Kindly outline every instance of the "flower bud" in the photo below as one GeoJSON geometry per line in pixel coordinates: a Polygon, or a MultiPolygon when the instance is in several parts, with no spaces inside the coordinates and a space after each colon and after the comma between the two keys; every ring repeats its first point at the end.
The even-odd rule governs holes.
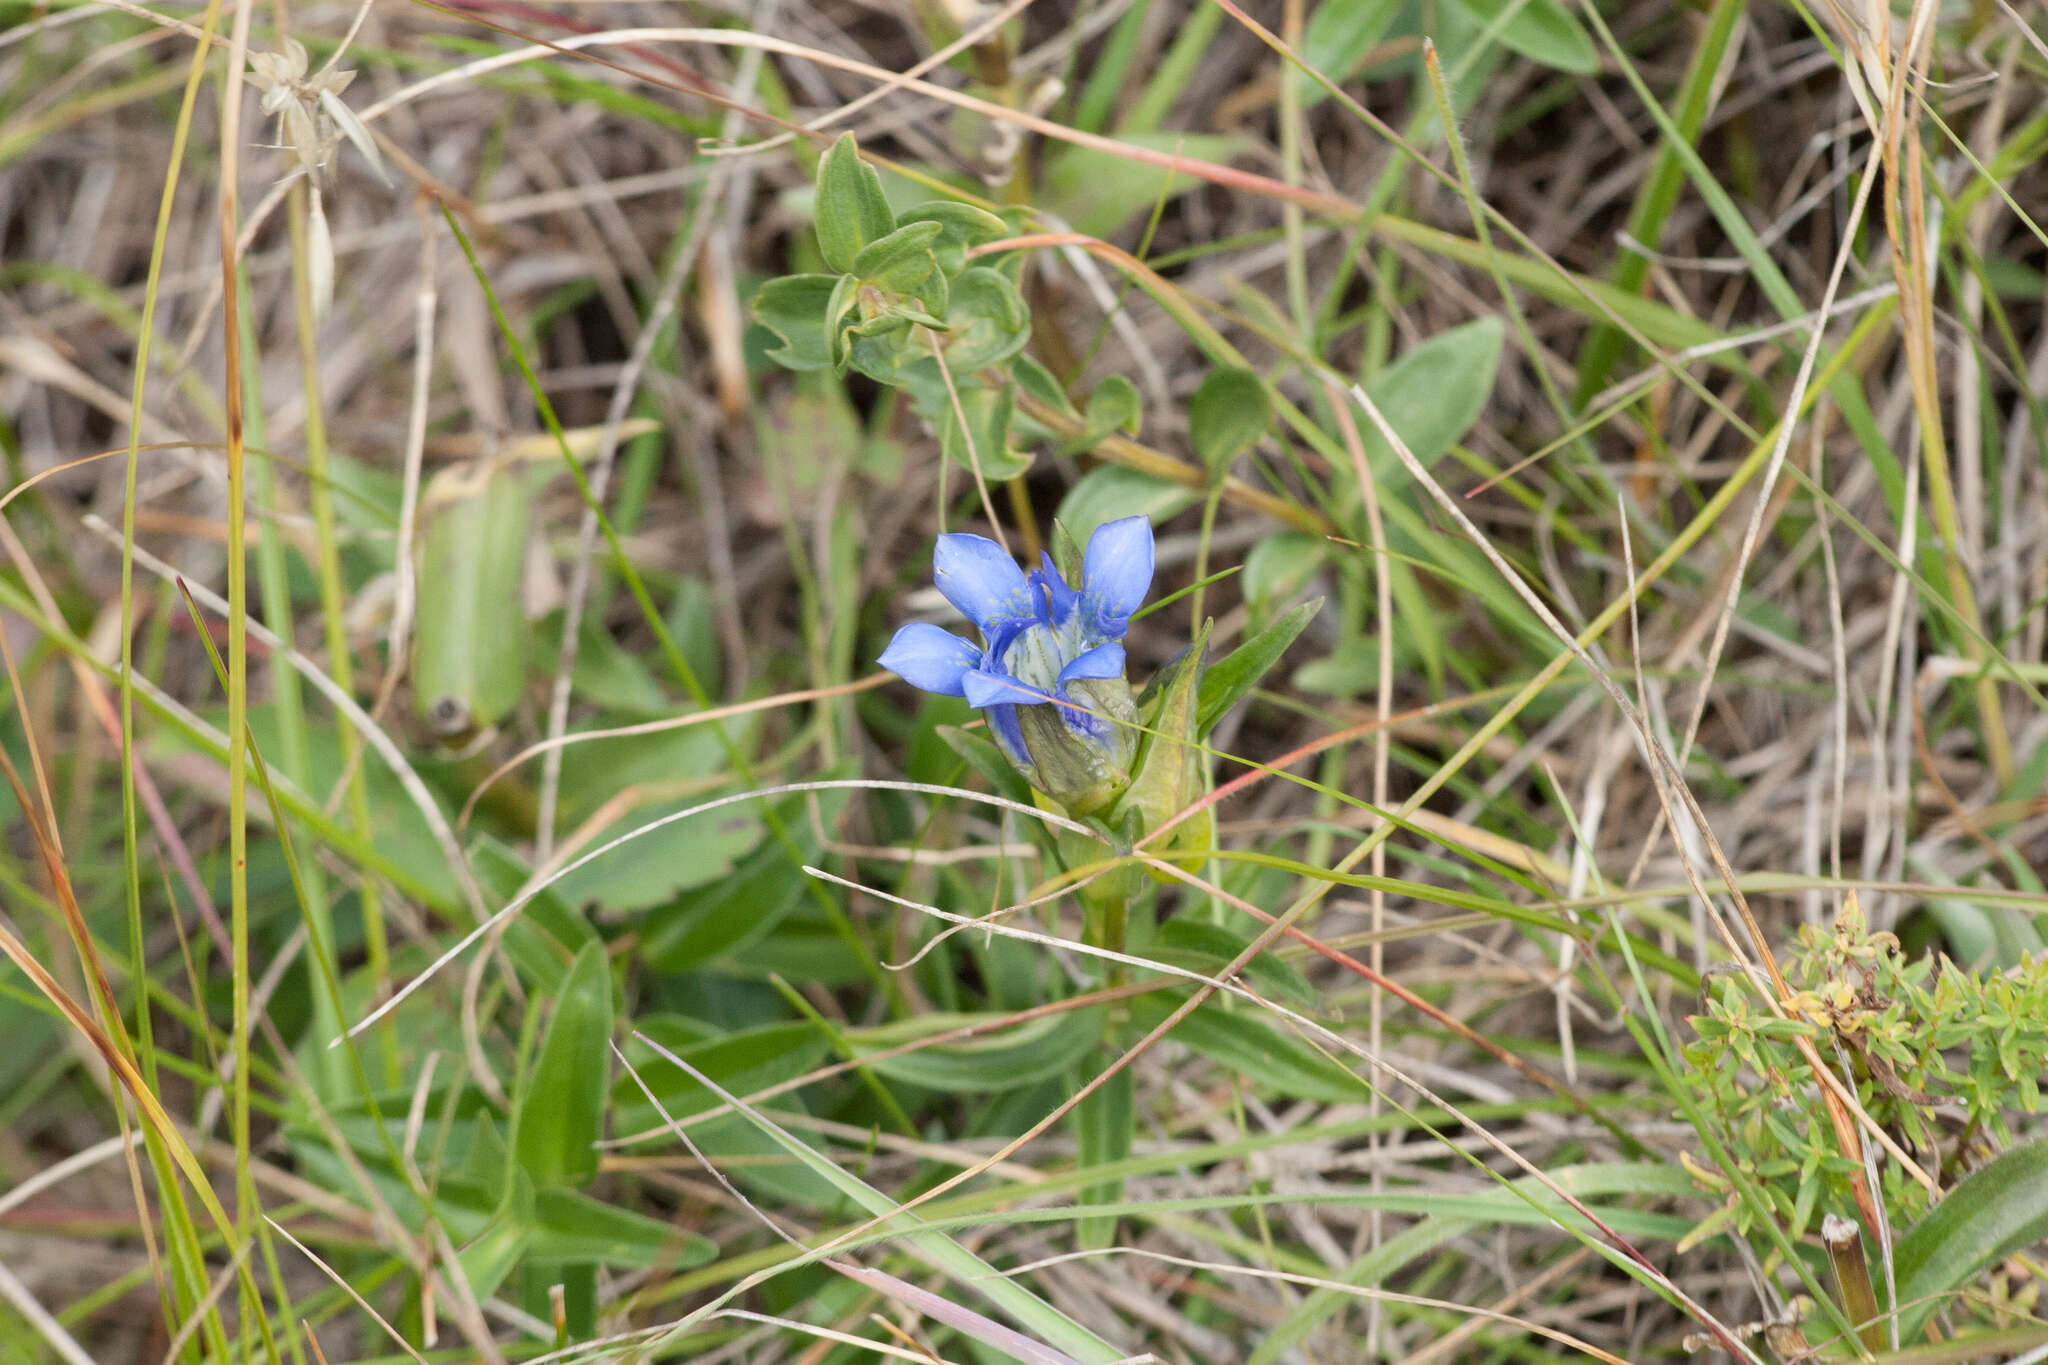
{"type": "Polygon", "coordinates": [[[1135,747],[1137,713],[1126,680],[1119,678],[1075,679],[1066,684],[1067,703],[1016,706],[1015,720],[1030,767],[1024,772],[1031,784],[1077,816],[1104,810],[1130,783],[1129,767],[1135,747]]]}

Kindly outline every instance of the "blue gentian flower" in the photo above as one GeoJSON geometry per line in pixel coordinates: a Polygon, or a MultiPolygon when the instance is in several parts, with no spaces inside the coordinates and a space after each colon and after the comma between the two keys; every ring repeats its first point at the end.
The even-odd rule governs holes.
{"type": "Polygon", "coordinates": [[[934,581],[946,599],[972,621],[983,637],[980,646],[929,623],[910,623],[899,630],[878,663],[925,691],[963,698],[986,714],[990,732],[1006,756],[1033,785],[1079,815],[1103,808],[1127,786],[1136,739],[1136,712],[1124,674],[1123,638],[1132,614],[1148,594],[1154,571],[1154,542],[1148,518],[1136,516],[1105,523],[1089,537],[1078,584],[1070,585],[1047,554],[1040,568],[1025,572],[994,541],[972,534],[939,535],[934,556],[934,581]]]}

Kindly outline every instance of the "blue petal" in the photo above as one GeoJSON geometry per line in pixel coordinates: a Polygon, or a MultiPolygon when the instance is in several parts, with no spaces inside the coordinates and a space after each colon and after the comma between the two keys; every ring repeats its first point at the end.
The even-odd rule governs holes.
{"type": "Polygon", "coordinates": [[[1080,596],[1066,581],[1059,571],[1050,555],[1042,552],[1042,568],[1031,572],[1026,576],[1035,594],[1042,594],[1047,604],[1049,624],[1057,626],[1067,620],[1080,596]]]}
{"type": "Polygon", "coordinates": [[[998,704],[987,708],[985,713],[989,731],[1009,761],[1029,778],[1036,771],[1026,747],[1014,705],[998,704]]]}
{"type": "Polygon", "coordinates": [[[989,637],[1005,626],[1040,619],[1041,604],[1034,602],[1024,573],[999,545],[981,536],[954,533],[939,535],[934,555],[934,582],[945,597],[989,637]]]}
{"type": "Polygon", "coordinates": [[[1047,695],[1029,687],[1009,674],[984,669],[973,669],[964,674],[962,694],[971,706],[979,708],[1021,704],[1045,704],[1049,699],[1047,695]]]}
{"type": "Polygon", "coordinates": [[[1063,691],[1066,683],[1078,679],[1108,679],[1122,676],[1125,665],[1125,647],[1117,641],[1110,641],[1086,650],[1063,667],[1057,678],[1063,691]]]}
{"type": "Polygon", "coordinates": [[[1149,592],[1154,571],[1154,539],[1149,519],[1141,515],[1104,523],[1091,536],[1084,555],[1082,610],[1090,627],[1103,637],[1116,638],[1125,634],[1131,616],[1149,592]]]}
{"type": "Polygon", "coordinates": [[[963,696],[962,678],[981,662],[982,653],[975,645],[930,623],[914,622],[901,627],[878,660],[879,664],[920,689],[954,697],[963,696]]]}
{"type": "Polygon", "coordinates": [[[1106,750],[1113,748],[1113,733],[1115,722],[1108,717],[1074,704],[1068,704],[1060,707],[1062,716],[1070,730],[1082,738],[1106,750]]]}

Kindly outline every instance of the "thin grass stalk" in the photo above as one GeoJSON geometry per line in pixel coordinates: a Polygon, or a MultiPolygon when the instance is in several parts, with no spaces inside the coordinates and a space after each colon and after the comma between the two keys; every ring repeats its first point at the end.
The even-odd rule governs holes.
{"type": "MultiPolygon", "coordinates": [[[[256,556],[263,611],[272,635],[289,643],[294,636],[294,610],[281,523],[286,512],[279,490],[275,460],[259,459],[250,478],[260,515],[256,556]]],[[[309,744],[301,679],[283,651],[269,655],[267,672],[277,724],[278,768],[303,789],[310,789],[309,744]]],[[[248,443],[259,449],[268,449],[267,426],[257,370],[245,369],[244,428],[248,443]]],[[[324,1036],[333,1036],[342,1023],[339,1001],[316,976],[311,984],[313,1025],[324,1036]]],[[[308,867],[302,907],[309,918],[319,918],[332,937],[325,874],[316,862],[308,867]]],[[[324,1056],[316,1063],[313,1076],[325,1096],[334,1097],[347,1080],[338,1059],[324,1056]]],[[[252,355],[261,353],[247,301],[248,277],[243,269],[240,283],[244,305],[231,319],[240,329],[243,347],[252,355]]]]}
{"type": "MultiPolygon", "coordinates": [[[[316,319],[312,291],[308,230],[308,187],[302,179],[294,182],[287,204],[294,310],[305,413],[303,434],[306,450],[309,501],[315,529],[315,568],[318,578],[327,667],[338,689],[354,695],[353,665],[346,632],[345,590],[339,560],[323,394],[320,379],[316,319]]],[[[347,812],[350,825],[366,843],[373,832],[366,777],[362,768],[363,745],[353,727],[338,726],[343,770],[347,775],[347,812]]],[[[372,978],[387,982],[389,975],[387,938],[380,891],[373,877],[363,876],[356,883],[372,978]]],[[[319,890],[318,860],[308,861],[308,907],[320,918],[320,933],[333,944],[332,914],[319,890]]],[[[386,1081],[396,1081],[397,1053],[395,1036],[388,1030],[382,1036],[386,1081]]],[[[316,977],[316,1008],[324,1001],[334,1004],[331,1037],[339,1033],[341,1022],[338,1001],[330,990],[316,977]]]]}
{"type": "MultiPolygon", "coordinates": [[[[228,630],[228,813],[230,856],[232,975],[232,1083],[230,1114],[236,1184],[235,1234],[238,1247],[253,1237],[259,1205],[251,1167],[249,918],[246,742],[248,709],[246,497],[244,409],[236,238],[243,82],[254,6],[244,4],[236,10],[221,95],[221,157],[219,219],[223,305],[224,396],[226,413],[228,630]]],[[[273,1361],[277,1355],[266,1317],[251,1291],[238,1303],[245,1342],[252,1317],[264,1334],[273,1361]]]]}

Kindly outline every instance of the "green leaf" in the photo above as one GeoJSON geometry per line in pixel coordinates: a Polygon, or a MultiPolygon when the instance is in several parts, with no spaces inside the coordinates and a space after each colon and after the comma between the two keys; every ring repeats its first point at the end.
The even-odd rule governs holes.
{"type": "MultiPolygon", "coordinates": [[[[570,968],[585,947],[599,942],[595,929],[550,887],[529,900],[523,910],[507,923],[503,941],[508,955],[528,988],[544,998],[558,995],[570,968]]],[[[471,865],[480,885],[501,903],[511,900],[525,884],[532,870],[501,842],[487,836],[477,841],[469,851],[471,865]]]]}
{"type": "Polygon", "coordinates": [[[1929,1318],[1943,1307],[1947,1295],[1962,1287],[1993,1263],[2048,1237],[2048,1138],[2006,1151],[1966,1177],[1897,1241],[1894,1253],[1900,1341],[1918,1341],[1929,1318]]]}
{"type": "Polygon", "coordinates": [[[1203,678],[1196,734],[1205,739],[1223,715],[1267,673],[1318,612],[1324,600],[1318,597],[1293,609],[1211,666],[1203,678]]]}
{"type": "Polygon", "coordinates": [[[861,159],[852,134],[842,134],[819,163],[815,209],[816,227],[822,256],[832,270],[842,273],[852,272],[856,257],[863,248],[889,234],[894,226],[894,216],[884,196],[878,174],[861,159]]]}
{"type": "MultiPolygon", "coordinates": [[[[1214,976],[1235,960],[1251,939],[1208,921],[1182,914],[1159,924],[1155,938],[1134,949],[1148,960],[1214,976]]],[[[1320,1000],[1303,976],[1277,954],[1267,953],[1254,958],[1242,971],[1243,980],[1262,994],[1304,1011],[1320,1008],[1320,1000]]]]}
{"type": "Polygon", "coordinates": [[[709,1263],[717,1254],[717,1246],[704,1236],[680,1232],[670,1224],[568,1189],[544,1188],[534,1193],[532,1230],[527,1245],[528,1262],[548,1265],[601,1263],[625,1268],[687,1268],[709,1263]]]}
{"type": "MultiPolygon", "coordinates": [[[[480,490],[459,492],[438,507],[430,519],[423,553],[418,620],[414,635],[414,691],[420,714],[438,732],[452,736],[491,726],[508,713],[524,689],[528,631],[521,604],[532,495],[526,480],[499,468],[486,473],[480,490]]],[[[444,484],[438,477],[429,488],[459,488],[459,478],[444,484]]]]}
{"type": "Polygon", "coordinates": [[[964,1040],[917,1048],[891,1057],[875,1057],[867,1063],[870,1070],[885,1077],[942,1092],[985,1094],[1015,1091],[1066,1072],[1090,1052],[1102,1035],[1103,1020],[1100,1006],[1043,1016],[1006,1027],[995,1026],[1004,1016],[927,1013],[903,1021],[848,1033],[848,1041],[860,1054],[878,1053],[910,1042],[978,1025],[990,1026],[986,1031],[964,1040]]]}
{"type": "Polygon", "coordinates": [[[727,878],[736,862],[761,843],[763,828],[758,811],[745,804],[721,807],[655,827],[661,821],[703,801],[702,796],[650,806],[636,827],[648,831],[555,881],[556,891],[574,905],[593,901],[618,914],[646,911],[669,902],[679,894],[727,878]]]}
{"type": "MultiPolygon", "coordinates": [[[[621,712],[639,718],[673,715],[675,707],[641,657],[621,645],[605,622],[595,614],[585,614],[579,625],[579,641],[571,678],[574,696],[608,711],[621,712]]],[[[536,642],[543,659],[558,656],[563,617],[561,612],[552,612],[537,625],[536,642]]]]}
{"type": "Polygon", "coordinates": [[[612,986],[609,962],[601,943],[590,943],[579,952],[564,980],[538,1057],[514,1106],[512,1149],[520,1166],[537,1187],[580,1186],[596,1176],[610,1071],[608,1053],[613,1017],[612,986]]]}
{"type": "Polygon", "coordinates": [[[534,1195],[531,1181],[520,1171],[514,1169],[504,1201],[480,1233],[460,1250],[459,1257],[464,1275],[474,1294],[492,1296],[524,1256],[532,1226],[534,1195]]]}
{"type": "Polygon", "coordinates": [[[1263,537],[1245,557],[1240,578],[1241,588],[1255,622],[1268,616],[1275,606],[1300,591],[1329,559],[1329,544],[1323,537],[1304,532],[1285,532],[1263,537]]]}
{"type": "Polygon", "coordinates": [[[1221,477],[1230,463],[1259,441],[1271,422],[1271,408],[1265,388],[1250,370],[1228,366],[1210,372],[1191,398],[1187,409],[1191,443],[1213,477],[1221,477]]]}
{"type": "Polygon", "coordinates": [[[1008,385],[992,388],[984,386],[963,387],[958,391],[959,408],[956,412],[950,396],[942,409],[939,423],[942,452],[963,469],[978,469],[983,479],[1000,481],[1016,477],[1030,468],[1032,453],[1011,447],[1009,435],[1014,411],[1014,392],[1008,385]],[[959,419],[963,413],[968,423],[964,430],[959,419]]]}
{"type": "MultiPolygon", "coordinates": [[[[1463,436],[1479,418],[1494,384],[1504,337],[1500,319],[1488,316],[1449,330],[1414,347],[1363,387],[1420,463],[1429,464],[1463,436]]],[[[1361,423],[1367,458],[1383,489],[1405,487],[1410,478],[1374,425],[1361,423]]]]}
{"type": "Polygon", "coordinates": [[[931,247],[942,233],[942,225],[935,222],[913,222],[898,228],[862,248],[854,259],[851,274],[898,295],[911,293],[938,269],[931,247]]]}
{"type": "MultiPolygon", "coordinates": [[[[774,806],[797,852],[795,860],[779,840],[763,840],[733,874],[703,881],[650,915],[643,929],[639,952],[644,960],[665,971],[682,971],[732,955],[768,934],[799,905],[806,893],[806,878],[798,863],[816,858],[820,845],[818,827],[831,828],[849,795],[844,789],[787,795],[774,806]],[[817,822],[811,818],[810,801],[816,801],[817,822]]],[[[749,811],[749,819],[758,822],[759,816],[749,811]]]]}
{"type": "Polygon", "coordinates": [[[1074,444],[1084,447],[1092,445],[1104,435],[1116,432],[1134,436],[1139,430],[1143,419],[1140,394],[1132,381],[1122,375],[1112,374],[1101,381],[1087,398],[1085,416],[1088,432],[1074,444]]]}
{"type": "Polygon", "coordinates": [[[914,207],[898,215],[899,226],[930,221],[939,224],[942,230],[931,245],[940,270],[948,276],[957,275],[966,265],[966,250],[1010,235],[1010,228],[1001,218],[968,204],[949,201],[936,201],[914,207]]]}
{"type": "MultiPolygon", "coordinates": [[[[1322,0],[1308,20],[1299,50],[1303,63],[1339,85],[1353,75],[1401,9],[1401,0],[1322,0]]],[[[1301,107],[1306,110],[1327,97],[1328,92],[1304,73],[1291,70],[1290,77],[1301,87],[1301,107]]]]}
{"type": "MultiPolygon", "coordinates": [[[[1012,360],[1011,377],[1026,394],[1067,416],[1077,418],[1081,416],[1055,377],[1041,364],[1027,353],[1021,353],[1012,360]]],[[[1041,431],[1034,422],[1030,428],[1035,434],[1041,431]]]]}
{"type": "Polygon", "coordinates": [[[1057,514],[1078,542],[1084,544],[1102,523],[1126,516],[1144,514],[1157,523],[1195,503],[1199,495],[1182,485],[1166,482],[1118,465],[1105,465],[1091,471],[1075,483],[1062,500],[1057,514]]]}
{"type": "MultiPolygon", "coordinates": [[[[1252,1013],[1227,1009],[1211,998],[1174,1026],[1171,1038],[1237,1074],[1251,1090],[1329,1103],[1349,1103],[1364,1100],[1371,1091],[1362,1079],[1291,1034],[1283,1032],[1252,1013]]],[[[1186,996],[1186,992],[1159,992],[1133,998],[1130,1005],[1134,1027],[1148,1031],[1162,1023],[1186,996]]]]}
{"type": "Polygon", "coordinates": [[[664,614],[667,626],[694,675],[708,685],[722,673],[721,646],[712,591],[707,580],[697,575],[683,575],[677,580],[674,594],[664,614]]]}
{"type": "Polygon", "coordinates": [[[788,369],[801,372],[833,368],[833,347],[826,313],[842,275],[802,274],[767,280],[755,294],[751,308],[756,321],[779,339],[780,345],[766,350],[767,357],[788,369]]]}
{"type": "Polygon", "coordinates": [[[872,335],[878,319],[862,319],[859,314],[860,280],[851,274],[836,276],[824,310],[823,325],[827,333],[830,363],[841,375],[849,364],[859,365],[852,338],[857,335],[872,335]]]}
{"type": "MultiPolygon", "coordinates": [[[[1130,1156],[1136,1121],[1133,1067],[1124,1066],[1081,1100],[1071,1117],[1076,1137],[1078,1164],[1083,1169],[1111,1165],[1130,1156]]],[[[1097,1216],[1078,1219],[1077,1239],[1083,1248],[1100,1250],[1114,1244],[1117,1219],[1112,1216],[1097,1216]]],[[[1122,1199],[1124,1184],[1121,1176],[1084,1187],[1078,1194],[1083,1204],[1112,1204],[1122,1199]]],[[[1073,1078],[1076,1091],[1086,1079],[1084,1071],[1073,1078]]]]}
{"type": "MultiPolygon", "coordinates": [[[[1164,825],[1203,794],[1205,763],[1197,741],[1198,698],[1210,625],[1206,621],[1187,650],[1166,665],[1147,687],[1148,706],[1141,700],[1142,718],[1145,725],[1133,763],[1131,781],[1108,819],[1112,828],[1131,830],[1132,836],[1142,836],[1164,825]]],[[[1213,846],[1213,811],[1204,811],[1202,815],[1182,821],[1168,837],[1172,848],[1206,851],[1213,846]]]]}
{"type": "Polygon", "coordinates": [[[1540,63],[1576,75],[1594,75],[1599,69],[1598,51],[1592,39],[1575,17],[1556,0],[1455,0],[1482,23],[1489,23],[1513,6],[1516,10],[1499,31],[1499,41],[1506,47],[1540,63]]]}
{"type": "Polygon", "coordinates": [[[951,285],[945,320],[950,332],[945,343],[946,362],[958,382],[961,377],[1009,358],[1022,349],[1030,335],[1030,314],[1011,279],[990,267],[974,266],[961,271],[951,285]]]}
{"type": "MultiPolygon", "coordinates": [[[[705,1024],[678,1016],[655,1016],[641,1022],[636,1032],[682,1057],[718,1085],[743,1097],[806,1074],[824,1059],[831,1045],[826,1035],[807,1021],[783,1022],[730,1033],[711,1032],[705,1024]]],[[[622,1075],[612,1089],[617,1128],[621,1135],[661,1125],[661,1116],[639,1087],[643,1081],[672,1119],[680,1121],[721,1104],[710,1089],[680,1070],[657,1060],[646,1044],[637,1037],[626,1045],[627,1060],[640,1076],[622,1075]]],[[[786,1107],[795,1101],[785,1096],[766,1103],[786,1107]]]]}

